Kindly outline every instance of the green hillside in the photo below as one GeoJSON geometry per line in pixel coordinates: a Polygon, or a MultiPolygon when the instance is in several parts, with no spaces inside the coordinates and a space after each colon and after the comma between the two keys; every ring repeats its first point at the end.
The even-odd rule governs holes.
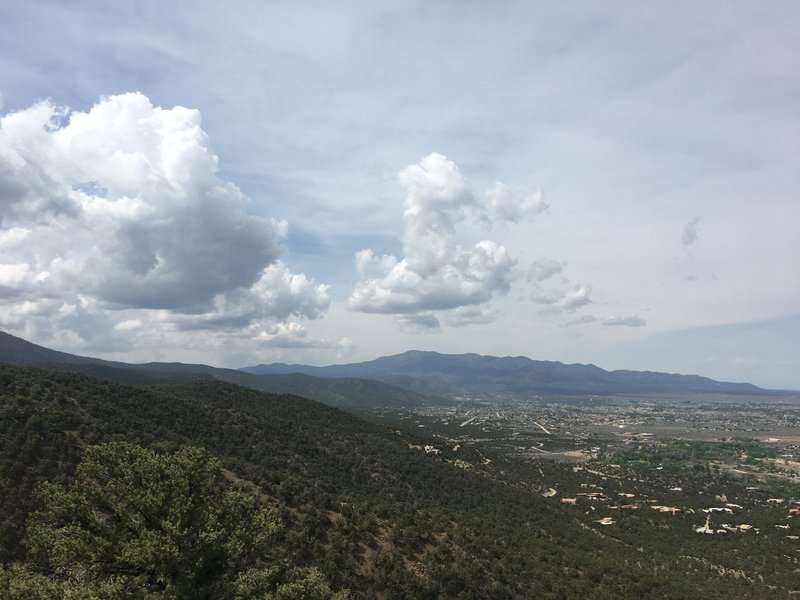
{"type": "Polygon", "coordinates": [[[179,385],[193,382],[218,380],[262,391],[294,394],[357,413],[367,413],[376,408],[399,408],[442,403],[443,399],[428,395],[423,395],[376,380],[357,378],[320,378],[298,373],[274,374],[252,374],[237,370],[221,368],[200,364],[189,364],[174,362],[155,362],[136,364],[112,361],[74,355],[50,349],[0,331],[0,363],[33,366],[45,369],[77,373],[128,385],[179,385]]]}
{"type": "MultiPolygon", "coordinates": [[[[221,459],[228,478],[251,488],[275,514],[280,527],[264,560],[277,565],[318,568],[334,589],[348,588],[356,598],[747,598],[786,597],[779,588],[771,589],[757,581],[724,576],[678,556],[686,548],[661,547],[657,537],[637,545],[616,539],[540,496],[539,488],[511,473],[483,468],[480,456],[461,455],[444,446],[440,454],[426,453],[420,446],[431,442],[377,426],[330,407],[294,396],[268,394],[216,381],[165,388],[142,388],[120,385],[75,374],[4,365],[0,367],[0,525],[0,556],[5,566],[31,560],[25,536],[25,523],[41,501],[34,490],[42,480],[68,484],[86,447],[111,441],[125,441],[161,452],[173,452],[188,446],[203,448],[221,459]]],[[[544,466],[567,478],[570,469],[553,464],[544,466]]],[[[543,478],[554,474],[539,470],[543,478]]]]}

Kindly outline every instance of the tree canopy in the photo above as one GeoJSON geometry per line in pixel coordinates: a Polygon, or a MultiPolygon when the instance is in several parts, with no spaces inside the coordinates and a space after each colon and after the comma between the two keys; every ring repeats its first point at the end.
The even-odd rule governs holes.
{"type": "Polygon", "coordinates": [[[301,597],[324,599],[332,597],[329,586],[316,572],[297,570],[285,574],[264,562],[271,536],[277,528],[276,517],[260,505],[255,494],[236,487],[224,478],[220,461],[205,450],[187,446],[171,454],[162,454],[123,441],[88,447],[70,484],[42,483],[39,493],[43,508],[30,516],[28,534],[33,570],[11,569],[0,577],[0,587],[5,579],[9,597],[49,597],[57,589],[63,597],[165,600],[230,598],[298,599],[297,591],[309,591],[301,597]]]}

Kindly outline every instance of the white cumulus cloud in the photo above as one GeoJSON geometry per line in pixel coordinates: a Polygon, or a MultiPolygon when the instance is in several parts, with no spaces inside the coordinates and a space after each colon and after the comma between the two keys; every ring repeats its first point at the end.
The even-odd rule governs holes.
{"type": "Polygon", "coordinates": [[[280,348],[344,348],[353,343],[346,337],[338,341],[333,341],[316,339],[308,335],[307,329],[303,324],[291,321],[273,324],[263,329],[252,338],[260,345],[264,346],[280,348]]]}
{"type": "Polygon", "coordinates": [[[292,274],[280,260],[279,261],[264,268],[258,280],[248,288],[238,288],[215,296],[205,311],[192,314],[175,315],[174,320],[179,327],[185,329],[240,329],[252,323],[274,319],[284,321],[294,317],[319,318],[330,305],[329,286],[323,284],[317,285],[302,274],[292,274]]]}
{"type": "Polygon", "coordinates": [[[495,182],[493,187],[486,193],[488,214],[482,219],[487,223],[508,221],[506,222],[518,223],[523,220],[532,220],[537,216],[548,209],[548,205],[544,202],[542,191],[531,192],[515,190],[500,182],[495,182]]]}
{"type": "MultiPolygon", "coordinates": [[[[467,213],[476,214],[479,221],[487,223],[514,222],[536,215],[545,208],[540,195],[514,192],[499,182],[484,196],[476,195],[455,164],[442,155],[434,153],[400,171],[399,180],[406,193],[404,208],[403,256],[378,255],[370,248],[356,253],[356,266],[359,279],[348,300],[348,307],[355,311],[401,315],[397,320],[401,325],[418,329],[439,328],[439,319],[432,311],[443,312],[486,304],[496,295],[506,294],[511,288],[516,261],[504,246],[492,240],[481,240],[467,247],[457,241],[458,226],[465,220],[467,213]]],[[[448,319],[463,325],[469,320],[467,316],[454,314],[448,319]]],[[[485,319],[487,313],[481,311],[479,321],[485,319]]]]}
{"type": "Polygon", "coordinates": [[[33,303],[47,300],[36,315],[56,322],[38,325],[40,331],[68,327],[83,340],[100,335],[101,331],[126,335],[161,328],[227,330],[253,327],[274,328],[291,318],[317,319],[330,305],[328,287],[291,272],[280,259],[288,228],[285,221],[248,214],[249,199],[233,184],[222,179],[198,110],[178,106],[170,109],[156,107],[140,92],[103,98],[87,112],[71,111],[46,101],[0,118],[0,326],[15,326],[33,303]]]}
{"type": "Polygon", "coordinates": [[[577,285],[558,288],[545,288],[537,283],[530,295],[530,301],[536,304],[546,305],[546,310],[555,313],[560,313],[561,311],[574,312],[580,308],[592,302],[591,297],[592,286],[588,285],[577,285]]]}

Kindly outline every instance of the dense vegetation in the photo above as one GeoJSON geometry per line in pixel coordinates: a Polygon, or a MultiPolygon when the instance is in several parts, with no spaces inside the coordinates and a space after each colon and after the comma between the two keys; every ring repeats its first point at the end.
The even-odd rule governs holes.
{"type": "Polygon", "coordinates": [[[254,389],[282,394],[292,394],[316,400],[348,411],[362,414],[376,408],[417,406],[440,402],[439,398],[422,396],[413,392],[375,380],[354,378],[321,378],[295,373],[257,375],[233,369],[219,368],[201,364],[163,363],[130,364],[68,354],[40,346],[0,331],[0,363],[4,363],[77,373],[102,379],[130,385],[175,385],[193,382],[218,380],[254,389]]]}
{"type": "MultiPolygon", "coordinates": [[[[230,560],[246,571],[254,562],[280,571],[289,582],[291,573],[311,574],[332,589],[349,589],[355,598],[752,598],[785,597],[782,591],[748,579],[724,576],[683,555],[687,548],[662,546],[658,537],[648,544],[645,535],[623,539],[586,524],[591,522],[542,497],[534,481],[538,476],[510,463],[501,471],[481,469],[481,458],[443,448],[440,455],[427,454],[416,447],[429,441],[370,424],[338,410],[293,396],[267,394],[211,380],[174,387],[146,388],[120,385],[74,374],[0,365],[0,536],[1,584],[10,586],[24,575],[53,574],[69,556],[49,550],[45,534],[70,524],[63,510],[83,494],[99,459],[93,446],[112,442],[134,444],[151,463],[164,465],[199,451],[200,463],[219,460],[226,480],[270,510],[276,527],[266,545],[259,545],[258,527],[253,528],[253,546],[230,560]]],[[[211,515],[227,489],[211,469],[206,474],[211,515]]],[[[159,486],[142,477],[142,489],[130,494],[146,494],[159,486]]],[[[211,579],[232,585],[232,575],[223,569],[211,579]]],[[[566,477],[569,471],[554,464],[546,467],[566,477]]],[[[542,479],[551,474],[537,467],[542,479]]]]}
{"type": "Polygon", "coordinates": [[[334,595],[315,570],[292,569],[286,572],[264,561],[277,523],[267,508],[260,506],[256,495],[238,488],[225,480],[220,462],[201,449],[186,446],[174,453],[159,453],[121,441],[87,448],[71,483],[66,486],[45,481],[36,493],[43,507],[30,516],[28,528],[29,565],[14,565],[8,573],[0,573],[0,590],[3,598],[26,600],[37,597],[98,598],[163,600],[198,599],[327,600],[347,597],[346,591],[334,595]]]}

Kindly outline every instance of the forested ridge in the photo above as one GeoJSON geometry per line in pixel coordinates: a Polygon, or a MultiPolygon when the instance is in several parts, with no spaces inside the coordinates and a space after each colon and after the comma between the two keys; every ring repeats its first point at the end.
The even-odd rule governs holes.
{"type": "Polygon", "coordinates": [[[512,478],[480,468],[480,459],[444,448],[440,455],[426,454],[416,447],[429,441],[369,423],[330,407],[294,396],[263,393],[213,380],[171,387],[139,387],[116,384],[76,374],[0,364],[0,553],[6,583],[20,565],[43,576],[53,575],[35,561],[30,545],[31,517],[48,508],[39,484],[48,481],[69,491],[76,481],[76,468],[90,447],[122,441],[164,456],[199,447],[220,461],[224,478],[255,494],[261,506],[273,515],[277,526],[259,560],[284,570],[314,567],[333,590],[347,589],[354,598],[760,598],[786,596],[756,581],[724,576],[680,558],[676,548],[629,544],[591,529],[543,498],[528,485],[516,484],[512,478]]]}

